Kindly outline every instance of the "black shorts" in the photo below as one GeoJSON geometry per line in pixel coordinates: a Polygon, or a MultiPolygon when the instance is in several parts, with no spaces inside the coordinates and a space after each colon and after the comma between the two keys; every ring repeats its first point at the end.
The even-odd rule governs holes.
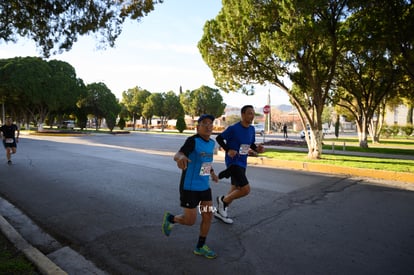
{"type": "Polygon", "coordinates": [[[13,142],[6,142],[5,138],[4,140],[3,138],[3,144],[6,149],[8,147],[12,148],[16,148],[17,146],[16,141],[17,140],[13,139],[13,142]]]}
{"type": "Polygon", "coordinates": [[[204,191],[196,191],[184,190],[180,190],[180,197],[181,207],[193,209],[192,208],[197,208],[201,201],[212,201],[212,193],[210,188],[204,191]]]}
{"type": "Polygon", "coordinates": [[[242,187],[249,184],[248,180],[246,176],[246,168],[236,165],[231,165],[231,166],[227,168],[230,169],[231,180],[231,184],[236,186],[238,187],[242,187]]]}

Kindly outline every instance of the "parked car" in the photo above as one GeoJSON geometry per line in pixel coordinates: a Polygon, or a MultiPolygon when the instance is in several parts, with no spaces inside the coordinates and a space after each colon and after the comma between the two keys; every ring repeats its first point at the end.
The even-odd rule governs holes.
{"type": "MultiPolygon", "coordinates": [[[[300,133],[300,137],[301,139],[305,139],[305,132],[303,129],[300,133]]],[[[328,132],[325,131],[325,129],[323,129],[322,133],[323,137],[322,135],[323,138],[328,132]]],[[[311,129],[306,130],[308,131],[309,138],[311,137],[310,130],[311,129]]]]}
{"type": "Polygon", "coordinates": [[[253,125],[255,129],[255,133],[260,135],[263,136],[264,134],[264,125],[262,124],[256,124],[254,125],[253,125]]]}
{"type": "Polygon", "coordinates": [[[68,121],[63,121],[62,128],[69,129],[74,129],[75,125],[75,121],[73,120],[66,120],[68,121]]]}
{"type": "Polygon", "coordinates": [[[329,128],[323,128],[323,134],[325,135],[330,134],[334,134],[334,131],[329,128]]]}

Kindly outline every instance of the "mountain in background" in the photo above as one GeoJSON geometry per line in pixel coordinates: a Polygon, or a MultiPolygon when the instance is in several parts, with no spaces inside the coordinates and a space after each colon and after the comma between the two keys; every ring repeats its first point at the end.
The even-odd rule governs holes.
{"type": "Polygon", "coordinates": [[[292,105],[284,104],[280,105],[273,106],[273,107],[283,112],[288,112],[292,111],[293,107],[292,105]]]}

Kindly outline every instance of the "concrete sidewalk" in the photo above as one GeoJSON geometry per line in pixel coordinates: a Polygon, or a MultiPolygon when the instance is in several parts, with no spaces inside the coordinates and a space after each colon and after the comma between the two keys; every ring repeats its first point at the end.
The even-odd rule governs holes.
{"type": "Polygon", "coordinates": [[[5,236],[13,243],[16,248],[22,252],[29,261],[31,261],[41,274],[46,275],[65,275],[69,274],[96,275],[106,275],[106,273],[97,268],[94,264],[86,259],[81,255],[69,247],[65,246],[60,243],[39,227],[28,217],[18,209],[4,199],[0,197],[0,232],[5,236]]]}

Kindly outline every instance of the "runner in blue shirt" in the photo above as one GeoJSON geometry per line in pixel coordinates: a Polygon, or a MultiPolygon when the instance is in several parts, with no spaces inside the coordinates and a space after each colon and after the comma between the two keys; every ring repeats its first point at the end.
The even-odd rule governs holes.
{"type": "Polygon", "coordinates": [[[198,120],[197,133],[186,140],[184,144],[175,155],[174,159],[177,163],[178,168],[182,169],[182,174],[180,182],[180,199],[183,210],[183,214],[177,215],[173,215],[169,212],[165,212],[162,226],[162,230],[165,235],[169,236],[172,228],[175,223],[191,226],[195,224],[198,211],[201,215],[202,219],[200,226],[199,238],[196,247],[193,252],[194,254],[204,256],[211,259],[216,258],[217,254],[205,244],[206,240],[211,224],[214,210],[212,198],[212,192],[210,188],[209,179],[210,175],[213,181],[218,182],[218,177],[214,172],[212,165],[215,143],[210,137],[212,133],[213,127],[214,116],[210,115],[202,115],[198,120]]]}
{"type": "Polygon", "coordinates": [[[261,153],[265,151],[263,145],[255,145],[255,128],[251,125],[254,119],[255,113],[254,109],[252,105],[244,105],[241,110],[241,121],[230,126],[224,131],[217,136],[216,140],[226,153],[225,157],[225,161],[227,169],[219,173],[219,179],[231,177],[231,187],[226,196],[217,197],[218,208],[214,215],[224,222],[229,224],[234,223],[232,219],[228,217],[227,208],[234,200],[248,195],[250,191],[250,187],[249,182],[246,176],[247,159],[250,149],[254,150],[257,153],[261,153]]]}

